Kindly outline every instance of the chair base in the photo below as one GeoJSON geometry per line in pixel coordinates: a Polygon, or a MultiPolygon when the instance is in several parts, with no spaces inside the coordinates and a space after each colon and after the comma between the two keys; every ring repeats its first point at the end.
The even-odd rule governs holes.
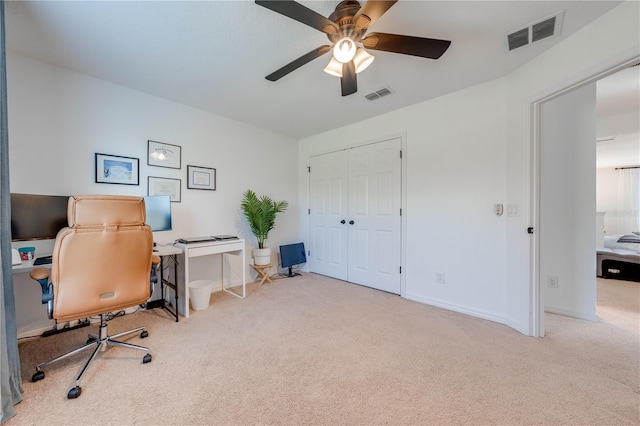
{"type": "MultiPolygon", "coordinates": [[[[80,347],[49,360],[41,363],[36,366],[36,371],[32,377],[32,383],[44,379],[45,375],[41,368],[91,348],[95,348],[76,379],[76,386],[69,390],[67,397],[70,399],[76,399],[81,393],[80,381],[92,362],[97,357],[98,353],[106,351],[108,345],[115,345],[148,352],[150,350],[146,347],[137,345],[116,340],[117,338],[141,331],[140,338],[146,338],[148,333],[145,327],[138,327],[134,329],[119,333],[109,336],[107,332],[107,326],[104,313],[100,317],[99,335],[90,335],[86,344],[80,347]]],[[[143,358],[142,363],[149,363],[152,359],[151,353],[148,353],[143,358]]]]}

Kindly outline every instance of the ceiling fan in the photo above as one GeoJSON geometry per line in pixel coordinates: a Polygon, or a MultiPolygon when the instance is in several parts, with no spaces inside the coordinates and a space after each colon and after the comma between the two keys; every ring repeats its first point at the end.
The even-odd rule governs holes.
{"type": "Polygon", "coordinates": [[[321,31],[327,35],[333,45],[322,45],[266,76],[267,80],[276,81],[309,62],[333,50],[333,57],[324,72],[340,77],[342,96],[347,96],[357,92],[357,80],[356,75],[370,65],[374,57],[364,49],[385,51],[433,59],[438,59],[449,47],[452,41],[383,33],[371,33],[365,36],[368,28],[398,1],[367,0],[362,8],[358,1],[352,0],[341,1],[336,7],[335,11],[327,18],[293,0],[255,0],[255,3],[266,8],[321,31]]]}

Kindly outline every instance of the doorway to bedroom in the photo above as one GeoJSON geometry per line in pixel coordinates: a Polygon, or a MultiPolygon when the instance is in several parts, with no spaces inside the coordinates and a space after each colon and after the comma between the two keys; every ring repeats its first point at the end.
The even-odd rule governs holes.
{"type": "MultiPolygon", "coordinates": [[[[538,193],[539,207],[537,277],[539,304],[539,335],[544,335],[544,316],[546,312],[594,321],[598,319],[599,290],[603,289],[602,280],[596,278],[595,256],[596,248],[605,245],[605,239],[610,240],[612,228],[607,229],[603,222],[606,215],[610,219],[630,215],[635,223],[639,209],[637,196],[631,207],[622,208],[618,201],[629,202],[628,197],[618,197],[621,168],[634,167],[635,172],[640,162],[640,141],[638,67],[625,66],[611,76],[595,78],[538,103],[539,140],[537,167],[540,178],[538,193]],[[607,183],[605,165],[612,169],[607,183]],[[612,189],[612,174],[616,175],[616,189],[612,189]],[[625,102],[623,90],[632,101],[625,102]],[[633,75],[636,82],[629,87],[629,81],[633,81],[633,75]],[[611,199],[615,199],[615,207],[611,207],[611,199]],[[626,87],[621,80],[627,80],[626,87]]],[[[619,224],[625,220],[613,219],[619,224]]]]}

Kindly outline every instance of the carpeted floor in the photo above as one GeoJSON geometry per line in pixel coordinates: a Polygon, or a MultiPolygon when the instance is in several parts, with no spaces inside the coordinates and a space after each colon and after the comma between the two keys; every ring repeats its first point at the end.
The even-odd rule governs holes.
{"type": "Polygon", "coordinates": [[[312,274],[292,279],[283,279],[262,286],[248,285],[248,297],[242,300],[221,292],[212,295],[210,308],[176,324],[162,310],[142,311],[113,320],[109,326],[112,333],[144,324],[151,334],[144,341],[135,335],[128,341],[152,347],[153,362],[141,365],[142,352],[115,347],[97,359],[82,381],[83,393],[77,400],[65,399],[86,354],[47,367],[44,381],[29,383],[36,363],[85,342],[88,328],[20,343],[25,400],[16,406],[17,415],[6,425],[39,424],[119,424],[222,424],[226,425],[279,424],[357,425],[492,424],[640,425],[640,283],[599,280],[599,322],[589,322],[547,314],[545,339],[528,338],[505,326],[406,300],[400,297],[312,274]]]}

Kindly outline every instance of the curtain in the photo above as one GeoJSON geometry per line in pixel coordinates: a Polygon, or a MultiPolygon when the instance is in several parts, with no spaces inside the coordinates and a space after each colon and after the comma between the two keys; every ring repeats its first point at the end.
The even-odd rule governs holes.
{"type": "Polygon", "coordinates": [[[13,291],[10,232],[5,232],[10,229],[10,197],[9,174],[7,99],[6,66],[4,4],[1,0],[0,5],[0,166],[0,226],[3,231],[0,235],[0,261],[2,265],[2,272],[0,279],[0,341],[0,421],[4,422],[15,415],[14,405],[21,401],[22,386],[17,339],[17,327],[15,313],[15,303],[13,291]]]}
{"type": "Polygon", "coordinates": [[[640,231],[640,168],[630,168],[628,169],[619,169],[618,182],[618,225],[617,229],[626,234],[636,231],[640,231]]]}

